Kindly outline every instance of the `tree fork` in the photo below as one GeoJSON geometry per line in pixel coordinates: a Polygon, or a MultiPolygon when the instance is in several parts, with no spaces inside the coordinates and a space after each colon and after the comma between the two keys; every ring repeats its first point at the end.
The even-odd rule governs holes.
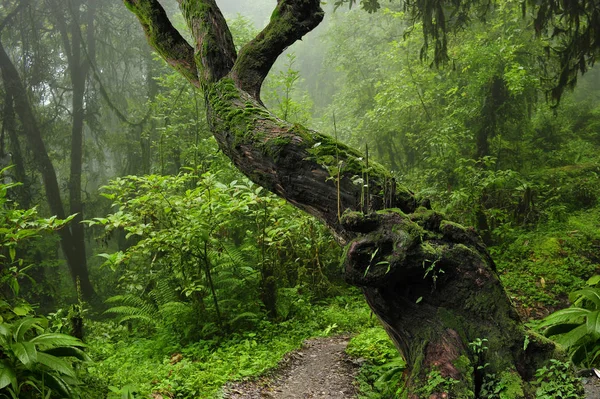
{"type": "MultiPolygon", "coordinates": [[[[329,137],[275,117],[260,103],[260,87],[273,63],[283,50],[319,24],[323,15],[319,0],[279,0],[268,25],[255,39],[242,48],[230,71],[224,74],[227,66],[205,73],[213,65],[227,65],[231,52],[229,40],[222,40],[221,52],[204,45],[206,38],[221,37],[228,30],[224,22],[193,24],[216,12],[213,0],[180,2],[194,7],[183,10],[189,24],[209,31],[193,30],[196,41],[197,80],[191,82],[204,88],[209,125],[221,149],[247,177],[322,221],[333,231],[339,243],[345,246],[346,279],[352,284],[362,287],[367,301],[407,361],[407,382],[404,396],[408,398],[477,398],[484,378],[491,379],[509,390],[512,398],[533,398],[534,372],[551,358],[562,356],[551,342],[524,329],[497,276],[493,262],[477,233],[443,219],[443,215],[429,209],[428,201],[420,201],[407,189],[399,185],[383,167],[373,162],[367,165],[361,153],[329,137]],[[369,206],[366,213],[361,213],[363,185],[358,179],[368,172],[369,182],[365,195],[369,206]],[[484,353],[472,349],[469,344],[485,340],[488,348],[484,353]],[[445,382],[432,387],[429,378],[437,372],[445,382]],[[338,219],[338,200],[344,215],[338,219]],[[480,370],[482,358],[489,365],[480,370]]],[[[187,49],[180,54],[163,39],[173,31],[171,24],[152,25],[150,16],[164,14],[156,0],[124,0],[142,23],[151,43],[173,65],[181,65],[190,57],[187,49]]]]}

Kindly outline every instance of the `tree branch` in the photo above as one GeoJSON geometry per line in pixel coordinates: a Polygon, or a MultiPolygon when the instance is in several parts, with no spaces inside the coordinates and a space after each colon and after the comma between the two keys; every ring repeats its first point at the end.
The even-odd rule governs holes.
{"type": "Polygon", "coordinates": [[[214,0],[178,0],[180,8],[196,42],[196,63],[202,83],[210,83],[215,82],[227,75],[231,70],[237,57],[232,35],[222,14],[214,0]]]}
{"type": "Polygon", "coordinates": [[[0,22],[0,32],[9,24],[11,23],[13,19],[22,9],[30,5],[30,0],[23,0],[18,4],[12,12],[8,14],[2,22],[0,22]]]}
{"type": "Polygon", "coordinates": [[[194,58],[194,50],[171,24],[164,9],[157,0],[124,0],[125,5],[137,16],[145,32],[151,46],[174,68],[193,84],[198,87],[200,86],[196,64],[194,58]]]}
{"type": "Polygon", "coordinates": [[[323,19],[324,13],[320,6],[320,0],[279,0],[271,18],[270,22],[256,38],[242,48],[232,71],[232,76],[237,85],[256,99],[260,101],[260,91],[262,83],[276,60],[284,50],[317,26],[323,19]]]}

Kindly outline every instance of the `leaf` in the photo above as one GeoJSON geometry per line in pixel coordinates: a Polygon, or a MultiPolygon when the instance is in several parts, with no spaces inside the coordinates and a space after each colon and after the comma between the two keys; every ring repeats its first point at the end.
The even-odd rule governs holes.
{"type": "Polygon", "coordinates": [[[540,323],[538,327],[541,328],[547,327],[551,325],[563,323],[564,322],[575,323],[579,324],[583,322],[582,318],[587,316],[591,311],[586,309],[575,307],[572,307],[560,310],[548,316],[540,323]]]}
{"type": "Polygon", "coordinates": [[[569,299],[577,298],[577,300],[582,297],[587,299],[594,303],[596,309],[600,309],[600,289],[589,287],[591,288],[586,288],[574,292],[569,295],[569,299]]]}
{"type": "Polygon", "coordinates": [[[33,327],[39,327],[39,323],[43,320],[36,318],[28,317],[21,320],[17,325],[14,331],[13,335],[15,342],[19,342],[23,341],[26,333],[33,327]]]}
{"type": "Polygon", "coordinates": [[[12,309],[16,316],[25,316],[30,312],[24,307],[16,306],[12,309]]]}
{"type": "Polygon", "coordinates": [[[583,324],[578,327],[572,330],[568,333],[556,337],[555,341],[567,348],[575,347],[575,346],[580,344],[582,339],[587,336],[587,329],[585,324],[583,324]]]}
{"type": "Polygon", "coordinates": [[[8,360],[4,359],[5,360],[0,361],[0,390],[11,384],[15,387],[17,386],[17,380],[15,371],[11,365],[8,360]]]}
{"type": "Polygon", "coordinates": [[[30,342],[16,342],[11,348],[14,353],[24,366],[28,366],[33,363],[37,362],[37,351],[34,344],[30,342]]]}
{"type": "Polygon", "coordinates": [[[587,280],[587,285],[590,286],[596,286],[599,282],[600,284],[600,275],[595,275],[593,276],[587,280]]]}
{"type": "Polygon", "coordinates": [[[48,373],[47,372],[44,376],[46,385],[55,391],[60,393],[60,397],[68,398],[72,398],[73,394],[71,389],[71,385],[77,384],[77,380],[68,382],[60,376],[48,373]]]}
{"type": "Polygon", "coordinates": [[[600,310],[590,313],[587,317],[586,324],[588,332],[588,334],[592,335],[594,339],[596,339],[600,338],[600,310]]]}
{"type": "Polygon", "coordinates": [[[57,333],[45,333],[37,336],[28,341],[35,344],[43,349],[58,347],[83,347],[86,345],[77,338],[73,337],[69,335],[57,333]]]}
{"type": "Polygon", "coordinates": [[[550,327],[544,331],[544,335],[547,337],[551,337],[551,336],[564,334],[569,332],[581,325],[581,323],[562,323],[550,327]]]}
{"type": "Polygon", "coordinates": [[[48,349],[43,352],[58,357],[73,357],[78,359],[82,361],[91,361],[91,358],[82,350],[76,347],[72,346],[66,347],[59,347],[48,349]]]}
{"type": "Polygon", "coordinates": [[[1,323],[0,326],[0,335],[6,337],[10,335],[11,329],[11,325],[5,323],[1,323]]]}
{"type": "Polygon", "coordinates": [[[62,359],[52,355],[42,352],[38,352],[38,362],[44,365],[52,370],[61,374],[75,378],[76,376],[74,371],[70,363],[62,359]]]}

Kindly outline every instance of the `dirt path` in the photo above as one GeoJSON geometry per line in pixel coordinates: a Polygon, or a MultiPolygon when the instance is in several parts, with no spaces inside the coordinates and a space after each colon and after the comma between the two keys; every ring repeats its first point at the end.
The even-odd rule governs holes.
{"type": "Polygon", "coordinates": [[[356,398],[356,390],[353,384],[354,379],[358,371],[358,367],[350,361],[344,351],[349,341],[349,337],[333,337],[331,338],[319,338],[306,341],[302,348],[287,355],[283,362],[283,367],[277,371],[276,375],[270,378],[265,378],[257,381],[236,383],[229,385],[225,390],[224,398],[231,399],[327,399],[345,399],[356,398]]]}

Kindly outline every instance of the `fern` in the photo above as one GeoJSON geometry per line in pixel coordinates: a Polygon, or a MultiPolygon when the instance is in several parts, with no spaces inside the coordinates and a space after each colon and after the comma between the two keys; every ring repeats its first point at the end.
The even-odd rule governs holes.
{"type": "Polygon", "coordinates": [[[123,323],[131,321],[139,321],[150,326],[155,327],[157,326],[158,307],[151,302],[143,300],[142,298],[130,294],[128,295],[119,295],[111,297],[105,301],[108,303],[120,303],[121,305],[111,307],[105,311],[105,313],[119,315],[119,323],[123,323]]]}
{"type": "Polygon", "coordinates": [[[192,311],[192,306],[188,303],[180,300],[175,289],[168,279],[158,277],[150,286],[147,293],[142,296],[138,296],[131,294],[113,296],[106,301],[108,304],[117,304],[104,312],[119,316],[119,323],[128,323],[126,322],[139,323],[145,327],[149,327],[167,333],[173,333],[178,336],[185,336],[189,334],[182,330],[175,330],[177,325],[184,327],[189,323],[183,322],[191,317],[192,311]]]}

